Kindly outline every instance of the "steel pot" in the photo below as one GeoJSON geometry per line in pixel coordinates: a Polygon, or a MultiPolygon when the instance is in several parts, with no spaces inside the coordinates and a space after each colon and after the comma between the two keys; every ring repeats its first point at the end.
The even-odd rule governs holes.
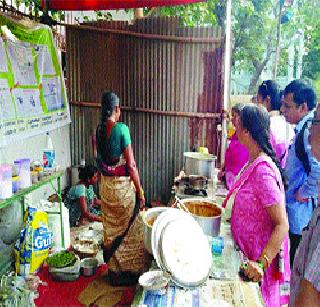
{"type": "Polygon", "coordinates": [[[211,236],[214,237],[219,235],[220,233],[221,221],[221,216],[222,210],[215,202],[210,199],[188,198],[190,199],[183,199],[179,201],[190,211],[190,212],[196,221],[198,222],[202,229],[205,235],[211,236]],[[189,208],[188,204],[194,206],[192,205],[196,206],[204,203],[210,205],[217,208],[219,212],[219,215],[210,217],[201,216],[194,214],[194,211],[189,208]]]}
{"type": "Polygon", "coordinates": [[[151,241],[152,227],[154,225],[150,225],[150,220],[156,221],[155,220],[160,214],[168,209],[167,207],[156,207],[154,208],[149,209],[146,211],[142,212],[142,218],[144,225],[144,245],[147,251],[151,254],[153,254],[152,251],[151,241]]]}
{"type": "Polygon", "coordinates": [[[215,171],[216,163],[216,157],[210,154],[199,153],[195,152],[185,152],[184,155],[184,171],[187,177],[188,176],[193,175],[197,175],[204,176],[211,179],[215,171]]]}
{"type": "Polygon", "coordinates": [[[87,276],[93,276],[96,272],[98,265],[98,260],[95,258],[85,258],[81,260],[80,266],[80,270],[82,274],[82,275],[87,276]]]}

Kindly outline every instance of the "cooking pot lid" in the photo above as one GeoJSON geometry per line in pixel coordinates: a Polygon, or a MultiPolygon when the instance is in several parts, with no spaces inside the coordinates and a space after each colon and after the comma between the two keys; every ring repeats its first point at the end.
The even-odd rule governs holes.
{"type": "Polygon", "coordinates": [[[179,285],[185,287],[196,287],[203,283],[208,278],[212,263],[212,258],[209,243],[201,228],[191,215],[179,210],[180,212],[173,218],[166,223],[162,229],[158,245],[158,251],[157,253],[163,268],[172,275],[172,280],[179,285]]]}
{"type": "Polygon", "coordinates": [[[163,270],[165,270],[165,269],[161,261],[159,251],[159,243],[161,234],[163,229],[167,223],[174,219],[178,218],[180,216],[181,218],[181,210],[180,210],[176,208],[167,208],[169,209],[160,214],[154,223],[152,228],[151,241],[152,252],[158,266],[163,270]]]}

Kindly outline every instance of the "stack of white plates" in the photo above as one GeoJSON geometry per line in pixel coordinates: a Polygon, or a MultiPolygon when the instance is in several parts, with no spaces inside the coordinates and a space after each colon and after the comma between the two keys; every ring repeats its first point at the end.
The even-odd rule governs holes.
{"type": "Polygon", "coordinates": [[[178,209],[170,208],[159,215],[154,224],[152,230],[152,249],[154,257],[159,267],[164,271],[169,273],[173,282],[183,287],[189,288],[196,287],[200,285],[207,280],[212,263],[211,249],[209,243],[200,226],[190,214],[178,209]]]}

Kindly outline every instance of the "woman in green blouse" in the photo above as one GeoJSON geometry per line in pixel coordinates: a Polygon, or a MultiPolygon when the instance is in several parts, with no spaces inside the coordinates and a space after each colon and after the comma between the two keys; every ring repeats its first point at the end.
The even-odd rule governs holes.
{"type": "Polygon", "coordinates": [[[69,219],[71,227],[84,224],[89,221],[96,221],[101,222],[102,218],[97,210],[97,206],[100,206],[101,202],[97,197],[93,189],[93,185],[97,182],[98,179],[97,174],[98,176],[97,168],[91,165],[87,166],[79,167],[79,182],[69,190],[65,200],[65,205],[69,210],[69,219]]]}
{"type": "Polygon", "coordinates": [[[131,141],[129,129],[124,123],[119,122],[121,112],[120,110],[119,99],[115,93],[111,92],[105,92],[102,97],[101,110],[101,121],[97,128],[96,136],[97,138],[97,162],[98,168],[101,174],[100,193],[102,202],[101,207],[103,215],[104,235],[104,259],[108,264],[110,281],[115,284],[130,284],[136,281],[143,270],[144,262],[143,225],[142,219],[137,209],[142,209],[145,204],[145,199],[134,157],[131,145],[131,141]]]}

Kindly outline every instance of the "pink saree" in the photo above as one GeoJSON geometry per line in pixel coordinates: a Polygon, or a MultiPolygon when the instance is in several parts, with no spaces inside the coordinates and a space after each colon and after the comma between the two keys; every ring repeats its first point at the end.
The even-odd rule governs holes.
{"type": "Polygon", "coordinates": [[[227,188],[231,189],[235,179],[239,172],[248,161],[249,159],[249,154],[247,149],[244,145],[240,143],[235,133],[231,138],[230,143],[225,153],[225,172],[227,188]]]}
{"type": "MultiPolygon", "coordinates": [[[[265,246],[270,239],[274,227],[271,219],[266,209],[270,206],[277,205],[285,205],[285,196],[280,173],[276,166],[269,157],[262,156],[258,158],[242,173],[240,177],[234,184],[233,188],[229,193],[225,203],[234,195],[234,202],[232,207],[231,220],[231,229],[233,237],[236,243],[242,251],[250,260],[255,261],[259,258],[265,246]]],[[[278,267],[279,260],[278,255],[272,262],[272,263],[266,271],[261,284],[261,291],[266,306],[275,307],[288,302],[288,297],[280,297],[280,285],[285,281],[289,281],[290,277],[289,254],[288,237],[286,237],[283,243],[285,271],[280,279],[278,267]]]]}

